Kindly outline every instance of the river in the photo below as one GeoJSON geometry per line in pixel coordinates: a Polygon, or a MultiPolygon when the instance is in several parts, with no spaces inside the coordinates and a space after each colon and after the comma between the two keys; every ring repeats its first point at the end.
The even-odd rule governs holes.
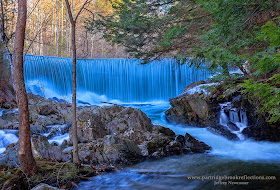
{"type": "Polygon", "coordinates": [[[94,177],[90,181],[79,183],[79,189],[125,189],[129,190],[152,189],[174,189],[178,190],[187,189],[245,189],[279,189],[280,169],[280,143],[262,142],[258,142],[251,140],[235,141],[231,141],[221,136],[215,135],[203,128],[192,127],[179,125],[174,125],[167,122],[164,117],[164,111],[169,108],[168,102],[150,102],[152,103],[134,104],[124,104],[122,105],[135,107],[139,108],[147,114],[152,119],[154,123],[162,125],[171,129],[177,134],[183,135],[187,132],[193,136],[211,146],[212,148],[211,153],[199,154],[193,154],[178,156],[174,156],[152,161],[146,161],[137,165],[131,166],[119,171],[94,177]],[[271,180],[233,180],[221,179],[223,183],[228,182],[220,185],[216,177],[235,176],[241,176],[245,175],[257,178],[259,176],[271,176],[271,180]],[[195,176],[207,178],[215,177],[214,179],[202,180],[188,179],[195,176]],[[233,184],[229,181],[237,182],[241,181],[250,182],[247,184],[239,185],[233,184]]]}
{"type": "MultiPolygon", "coordinates": [[[[177,96],[188,84],[201,80],[206,80],[212,74],[205,70],[198,70],[179,64],[171,59],[166,59],[142,66],[139,60],[111,59],[99,59],[95,60],[78,60],[77,72],[78,95],[77,97],[79,105],[100,104],[100,100],[139,108],[151,118],[153,122],[170,128],[177,134],[184,135],[188,133],[212,147],[211,153],[201,154],[192,154],[168,157],[163,159],[146,161],[115,172],[105,174],[91,178],[91,181],[79,183],[79,189],[83,190],[90,189],[136,189],[181,189],[259,189],[280,189],[280,143],[264,142],[258,142],[248,139],[237,141],[231,141],[207,131],[207,129],[171,124],[165,120],[164,113],[169,107],[168,98],[177,96]],[[242,181],[246,183],[233,184],[242,181]],[[233,177],[246,179],[233,179],[233,177]],[[269,180],[262,179],[269,178],[269,180]]],[[[71,101],[71,59],[39,56],[25,56],[25,73],[26,83],[29,91],[49,98],[56,97],[71,101]]]]}

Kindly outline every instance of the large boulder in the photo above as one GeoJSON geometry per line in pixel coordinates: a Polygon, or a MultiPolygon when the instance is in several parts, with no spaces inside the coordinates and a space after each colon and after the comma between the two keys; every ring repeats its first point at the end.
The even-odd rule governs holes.
{"type": "MultiPolygon", "coordinates": [[[[87,107],[82,111],[78,112],[77,123],[78,140],[83,143],[90,142],[95,139],[104,137],[106,135],[114,135],[120,138],[133,140],[136,141],[142,141],[146,139],[145,132],[152,132],[153,126],[151,120],[139,109],[114,105],[115,106],[95,107],[87,107]]],[[[72,139],[72,127],[70,130],[70,139],[72,139]]]]}
{"type": "Polygon", "coordinates": [[[186,133],[185,136],[185,141],[186,139],[185,146],[188,148],[193,152],[196,153],[203,153],[208,151],[211,150],[211,147],[204,143],[205,142],[199,141],[190,135],[191,134],[186,133]]]}
{"type": "Polygon", "coordinates": [[[257,101],[253,101],[255,100],[251,97],[248,97],[248,99],[243,98],[242,102],[243,104],[243,108],[246,110],[248,122],[248,127],[243,130],[242,133],[246,138],[250,138],[259,141],[268,141],[279,142],[280,140],[280,122],[272,123],[270,123],[267,121],[269,117],[262,115],[258,112],[258,108],[257,101]]]}
{"type": "Polygon", "coordinates": [[[51,145],[48,141],[47,137],[39,135],[34,135],[31,140],[32,144],[32,151],[35,158],[46,159],[44,160],[53,161],[71,161],[72,159],[71,155],[63,153],[63,146],[57,146],[51,145]]]}
{"type": "MultiPolygon", "coordinates": [[[[121,139],[115,136],[107,135],[102,138],[99,138],[89,143],[79,143],[79,157],[82,162],[86,164],[92,164],[96,165],[101,164],[120,164],[125,165],[138,162],[144,157],[141,155],[141,151],[136,142],[126,139],[121,139]]],[[[73,148],[69,147],[65,149],[64,148],[63,153],[71,155],[73,148]]]]}
{"type": "MultiPolygon", "coordinates": [[[[104,137],[104,136],[108,134],[108,132],[106,129],[106,125],[104,121],[102,121],[103,117],[98,114],[99,112],[95,113],[92,109],[86,110],[88,109],[85,110],[78,113],[77,122],[77,129],[78,141],[83,143],[90,142],[95,139],[104,137]]],[[[71,126],[70,131],[70,139],[72,142],[73,134],[73,129],[71,126]]]]}
{"type": "Polygon", "coordinates": [[[146,139],[145,134],[147,132],[152,132],[153,126],[151,121],[144,112],[143,112],[139,109],[128,107],[123,107],[123,108],[112,120],[112,121],[107,124],[106,127],[110,134],[112,134],[124,139],[128,139],[136,141],[142,141],[146,139]]]}
{"type": "Polygon", "coordinates": [[[14,168],[19,166],[18,151],[19,146],[18,143],[15,143],[11,144],[6,147],[6,151],[2,154],[0,154],[0,166],[5,166],[9,168],[14,168]]]}
{"type": "MultiPolygon", "coordinates": [[[[215,124],[217,125],[213,125],[209,127],[207,127],[208,130],[213,133],[216,134],[223,136],[230,140],[239,140],[238,136],[230,131],[227,127],[219,124],[215,124]]],[[[239,131],[239,128],[238,129],[239,131]]]]}
{"type": "Polygon", "coordinates": [[[1,71],[3,69],[2,66],[4,65],[1,65],[0,70],[0,108],[10,109],[15,108],[17,104],[16,101],[16,97],[14,89],[12,83],[9,81],[7,81],[7,77],[3,77],[3,75],[1,71]]]}
{"type": "Polygon", "coordinates": [[[0,116],[0,129],[18,129],[18,113],[14,111],[10,110],[8,111],[4,110],[6,111],[0,116]]]}
{"type": "Polygon", "coordinates": [[[165,112],[166,118],[169,122],[184,124],[203,127],[211,125],[218,122],[219,111],[220,109],[218,102],[213,101],[212,99],[202,94],[195,93],[197,94],[190,94],[192,95],[184,94],[174,98],[172,98],[168,101],[170,101],[171,108],[169,109],[165,112]]]}

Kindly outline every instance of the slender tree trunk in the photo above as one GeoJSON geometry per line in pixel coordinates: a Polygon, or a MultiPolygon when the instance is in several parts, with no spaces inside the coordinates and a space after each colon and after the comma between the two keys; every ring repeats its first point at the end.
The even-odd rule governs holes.
{"type": "MultiPolygon", "coordinates": [[[[76,52],[76,34],[75,36],[76,30],[76,23],[77,19],[81,13],[87,3],[89,3],[89,0],[86,0],[81,8],[78,13],[76,17],[74,17],[74,10],[71,11],[71,8],[68,0],[65,0],[66,5],[69,19],[71,24],[72,38],[71,38],[72,43],[71,47],[72,51],[73,66],[72,77],[73,90],[72,101],[72,126],[73,154],[73,162],[79,165],[80,165],[80,162],[78,152],[78,143],[77,130],[76,111],[76,92],[77,88],[76,83],[76,59],[77,61],[76,52]],[[72,13],[73,11],[73,15],[72,13]]],[[[73,5],[73,0],[72,2],[72,7],[73,5]]]]}
{"type": "Polygon", "coordinates": [[[18,16],[15,35],[14,52],[13,67],[13,71],[15,87],[17,99],[19,114],[19,158],[21,169],[28,175],[32,174],[35,170],[36,166],[36,163],[32,153],[31,144],[31,134],[29,120],[29,115],[27,95],[24,81],[23,70],[23,54],[25,33],[26,23],[27,9],[27,5],[26,0],[18,0],[18,16]]]}
{"type": "Polygon", "coordinates": [[[76,111],[76,93],[77,89],[76,76],[76,59],[77,61],[76,52],[76,41],[75,37],[76,29],[76,24],[75,22],[71,24],[72,36],[72,48],[71,46],[72,52],[73,63],[72,68],[73,66],[72,77],[73,90],[72,101],[72,123],[73,149],[73,162],[77,164],[80,164],[80,162],[78,154],[78,143],[77,130],[76,111]]]}
{"type": "MultiPolygon", "coordinates": [[[[37,12],[37,30],[39,30],[40,26],[40,6],[38,3],[37,12]]],[[[40,35],[39,35],[37,40],[36,55],[40,55],[40,35]]],[[[33,34],[35,34],[34,38],[35,38],[36,41],[36,32],[33,34]]],[[[35,29],[34,31],[36,31],[35,29]]]]}
{"type": "Polygon", "coordinates": [[[59,19],[58,8],[59,0],[56,0],[56,56],[59,57],[59,19]]]}

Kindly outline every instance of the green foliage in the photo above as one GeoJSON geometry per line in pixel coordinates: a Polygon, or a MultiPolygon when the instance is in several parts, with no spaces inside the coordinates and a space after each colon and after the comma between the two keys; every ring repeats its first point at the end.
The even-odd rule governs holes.
{"type": "Polygon", "coordinates": [[[262,33],[258,38],[269,42],[270,46],[274,47],[275,46],[279,46],[280,44],[280,28],[272,21],[270,21],[266,23],[266,24],[261,27],[262,33]]]}
{"type": "Polygon", "coordinates": [[[102,30],[106,39],[115,43],[120,44],[126,47],[126,51],[135,57],[147,60],[164,56],[173,56],[179,54],[183,54],[187,51],[189,51],[189,45],[197,41],[197,29],[196,25],[202,23],[200,14],[205,12],[193,1],[185,0],[180,1],[172,0],[133,0],[111,0],[114,10],[113,14],[104,17],[100,15],[98,20],[92,21],[88,21],[87,29],[93,31],[97,29],[102,30]]]}
{"type": "Polygon", "coordinates": [[[173,41],[187,29],[187,26],[183,27],[182,27],[178,25],[174,26],[173,26],[169,28],[166,34],[165,33],[163,38],[162,41],[159,42],[159,46],[163,47],[167,47],[171,46],[173,41]]]}
{"type": "Polygon", "coordinates": [[[266,81],[262,83],[254,81],[253,79],[245,80],[244,83],[243,83],[239,85],[245,89],[241,91],[243,92],[242,93],[247,95],[252,98],[255,102],[255,103],[259,102],[259,112],[265,115],[267,112],[269,115],[267,119],[268,122],[273,123],[280,122],[280,74],[275,74],[274,76],[270,78],[266,81]]]}
{"type": "MultiPolygon", "coordinates": [[[[210,68],[216,70],[222,74],[228,74],[229,68],[242,68],[248,59],[250,57],[259,52],[264,50],[267,45],[266,41],[264,41],[257,37],[261,30],[262,20],[267,19],[274,19],[274,16],[268,15],[272,12],[279,16],[276,6],[276,2],[273,0],[264,1],[260,0],[200,0],[199,3],[206,10],[210,13],[213,19],[212,28],[201,35],[200,38],[203,42],[203,45],[193,50],[197,57],[202,58],[212,64],[210,68]]],[[[266,26],[262,28],[267,30],[265,31],[270,34],[270,39],[274,39],[278,34],[277,32],[273,33],[269,31],[274,30],[271,25],[270,27],[266,26]]]]}
{"type": "Polygon", "coordinates": [[[280,50],[279,52],[280,44],[280,27],[276,25],[276,23],[272,21],[270,21],[261,27],[261,33],[257,38],[268,43],[268,47],[252,56],[249,60],[249,61],[253,63],[251,68],[255,70],[255,75],[266,74],[271,72],[275,72],[276,70],[280,68],[280,50]]]}
{"type": "Polygon", "coordinates": [[[279,42],[279,28],[274,22],[279,14],[277,3],[273,0],[264,1],[260,0],[198,0],[194,1],[186,0],[179,1],[173,0],[110,0],[114,10],[113,14],[105,17],[101,16],[97,20],[88,22],[88,29],[93,31],[97,29],[102,30],[106,39],[122,45],[126,47],[127,52],[137,58],[141,58],[147,60],[164,56],[173,56],[184,64],[188,57],[193,57],[190,65],[199,67],[207,65],[207,68],[212,71],[230,77],[229,73],[230,69],[241,68],[244,73],[246,71],[242,68],[247,61],[255,63],[254,66],[256,73],[261,73],[268,72],[277,68],[277,64],[267,64],[268,62],[273,63],[278,62],[280,55],[275,56],[272,52],[274,48],[279,42]]]}

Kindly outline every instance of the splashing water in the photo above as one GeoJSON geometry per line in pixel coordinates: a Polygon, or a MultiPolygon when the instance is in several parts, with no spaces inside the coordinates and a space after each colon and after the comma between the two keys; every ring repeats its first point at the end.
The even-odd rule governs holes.
{"type": "Polygon", "coordinates": [[[17,130],[11,131],[13,130],[0,130],[0,154],[4,152],[6,150],[6,146],[7,146],[12,143],[14,143],[18,141],[18,137],[13,133],[17,130]]]}
{"type": "Polygon", "coordinates": [[[242,132],[248,125],[247,117],[246,115],[246,111],[242,109],[238,112],[237,109],[232,107],[231,102],[226,102],[228,103],[220,104],[221,109],[220,112],[220,124],[226,127],[233,133],[237,135],[237,136],[240,140],[244,140],[245,138],[242,132]],[[239,130],[233,130],[233,129],[229,127],[229,122],[231,122],[237,126],[239,130]],[[225,108],[229,110],[229,118],[225,112],[225,108]]]}

